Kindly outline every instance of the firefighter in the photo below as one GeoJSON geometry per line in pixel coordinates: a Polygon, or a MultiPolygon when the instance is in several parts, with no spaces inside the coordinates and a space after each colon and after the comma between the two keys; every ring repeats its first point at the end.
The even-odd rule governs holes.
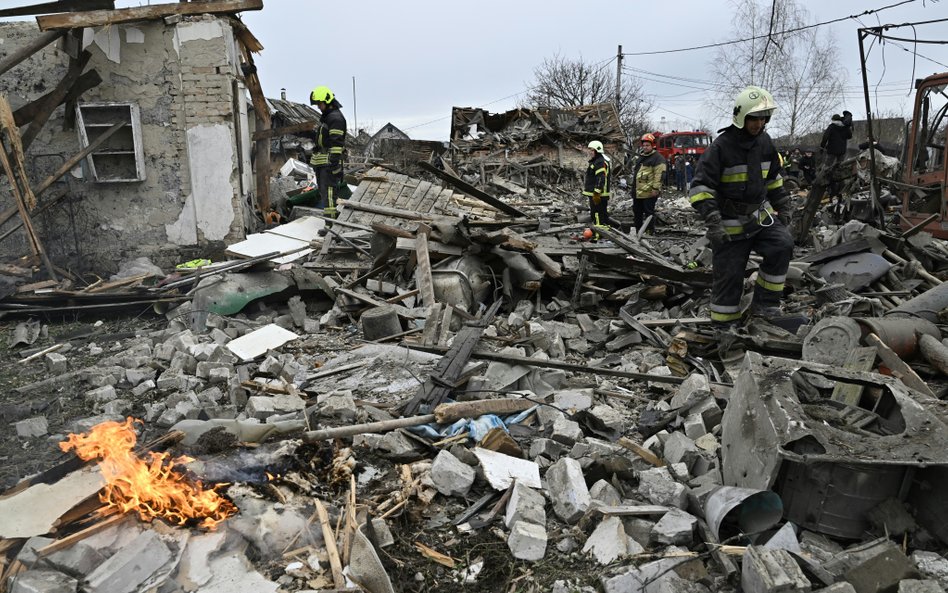
{"type": "Polygon", "coordinates": [[[340,189],[344,186],[343,170],[347,123],[341,111],[342,106],[328,87],[320,86],[311,91],[310,104],[316,106],[321,112],[321,124],[314,134],[316,148],[309,162],[316,172],[319,195],[318,208],[322,208],[326,217],[337,218],[336,202],[340,189]]]}
{"type": "Polygon", "coordinates": [[[704,220],[712,250],[713,274],[710,315],[716,330],[735,328],[740,320],[745,268],[752,250],[762,256],[751,307],[752,314],[767,318],[779,316],[779,305],[793,249],[793,240],[790,233],[791,205],[790,196],[785,188],[778,153],[764,127],[777,107],[770,93],[759,87],[749,86],[737,95],[733,111],[733,124],[722,131],[699,161],[689,200],[704,220]]]}
{"type": "Polygon", "coordinates": [[[638,232],[645,220],[651,218],[648,230],[654,229],[654,214],[657,200],[661,192],[662,182],[662,177],[666,169],[666,163],[663,157],[655,149],[655,136],[648,133],[641,137],[639,155],[634,174],[636,191],[633,205],[634,219],[634,227],[638,232]]]}
{"type": "Polygon", "coordinates": [[[821,166],[829,177],[828,189],[831,198],[840,196],[842,189],[842,185],[832,173],[832,169],[845,159],[848,147],[848,141],[853,135],[853,124],[851,111],[844,111],[842,115],[836,114],[832,116],[830,125],[825,130],[820,143],[820,151],[826,153],[821,166]]]}
{"type": "MultiPolygon", "coordinates": [[[[611,173],[611,165],[609,157],[605,155],[602,141],[594,140],[589,143],[590,157],[585,173],[583,195],[588,197],[592,225],[597,228],[615,226],[621,226],[608,215],[608,203],[610,195],[611,173]]],[[[593,229],[593,239],[598,240],[601,236],[593,229]]]]}

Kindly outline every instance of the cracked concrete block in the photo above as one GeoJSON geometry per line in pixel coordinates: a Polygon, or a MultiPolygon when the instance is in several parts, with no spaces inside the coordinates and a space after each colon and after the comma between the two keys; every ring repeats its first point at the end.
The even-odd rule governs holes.
{"type": "MultiPolygon", "coordinates": [[[[114,385],[118,382],[118,378],[110,372],[102,370],[93,370],[83,374],[83,378],[89,385],[95,388],[106,386],[114,385]]],[[[124,376],[124,370],[118,375],[120,376],[124,376]]]]}
{"type": "Polygon", "coordinates": [[[742,563],[741,585],[743,593],[809,593],[811,586],[791,554],[785,550],[763,548],[755,546],[749,546],[743,554],[742,563]]]}
{"type": "Polygon", "coordinates": [[[547,406],[539,406],[536,411],[537,419],[544,428],[552,427],[553,422],[559,417],[563,417],[565,415],[560,410],[547,406]]]}
{"type": "Polygon", "coordinates": [[[838,582],[828,587],[817,590],[812,593],[856,593],[856,592],[852,585],[847,582],[838,582]]]}
{"type": "Polygon", "coordinates": [[[948,560],[937,553],[933,552],[919,550],[912,553],[911,559],[916,565],[921,574],[928,579],[933,579],[938,581],[943,588],[948,588],[948,560]]]}
{"type": "Polygon", "coordinates": [[[45,561],[55,568],[77,578],[83,578],[93,570],[107,558],[92,546],[80,541],[65,549],[54,553],[46,557],[45,561]]]}
{"type": "Polygon", "coordinates": [[[586,437],[583,442],[577,442],[570,451],[570,458],[579,459],[586,457],[593,458],[606,458],[612,456],[625,454],[625,450],[606,441],[590,437],[586,437]]]}
{"type": "Polygon", "coordinates": [[[902,553],[898,546],[892,544],[880,548],[877,554],[846,572],[845,580],[852,584],[858,593],[885,593],[896,590],[899,582],[906,579],[917,579],[920,575],[913,563],[902,553]]]}
{"type": "Polygon", "coordinates": [[[944,593],[944,590],[937,580],[920,580],[908,579],[900,581],[898,589],[898,593],[944,593]]]}
{"type": "Polygon", "coordinates": [[[682,433],[676,431],[670,435],[664,445],[663,456],[666,462],[671,464],[678,463],[685,463],[690,469],[697,459],[699,453],[694,441],[682,433]]]}
{"type": "Polygon", "coordinates": [[[156,378],[156,370],[148,367],[143,367],[141,368],[130,368],[125,371],[125,380],[133,387],[134,387],[145,381],[156,378]]]}
{"type": "Polygon", "coordinates": [[[671,509],[652,527],[651,540],[657,543],[665,545],[676,545],[690,547],[694,542],[694,535],[698,521],[696,517],[680,509],[671,509]]]}
{"type": "Polygon", "coordinates": [[[63,573],[49,570],[28,570],[17,575],[11,579],[10,593],[76,593],[78,585],[78,580],[63,573]]]}
{"type": "Polygon", "coordinates": [[[694,444],[699,449],[711,453],[715,453],[720,448],[720,444],[717,438],[713,434],[707,433],[695,439],[694,444]]]}
{"type": "Polygon", "coordinates": [[[529,457],[534,460],[538,457],[542,456],[554,461],[567,454],[569,450],[565,445],[551,439],[543,438],[534,439],[529,450],[529,457]]]}
{"type": "Polygon", "coordinates": [[[585,389],[574,389],[557,391],[553,395],[553,404],[558,408],[562,410],[582,411],[592,407],[594,399],[593,389],[587,388],[585,389]]]}
{"type": "Polygon", "coordinates": [[[651,532],[655,522],[637,517],[623,517],[623,523],[627,536],[635,541],[640,547],[649,546],[651,542],[651,532]]]}
{"type": "Polygon", "coordinates": [[[280,360],[273,356],[268,356],[259,364],[258,369],[259,373],[265,374],[274,377],[278,377],[282,371],[283,364],[280,360]]]}
{"type": "Polygon", "coordinates": [[[163,428],[169,428],[185,418],[185,414],[178,410],[177,407],[171,407],[163,410],[155,422],[157,425],[163,428]]]}
{"type": "Polygon", "coordinates": [[[96,404],[104,404],[116,398],[117,394],[115,388],[111,385],[108,385],[87,391],[84,395],[84,399],[89,403],[96,404]]]}
{"type": "Polygon", "coordinates": [[[218,387],[212,387],[202,391],[196,395],[197,399],[200,403],[206,403],[215,404],[220,402],[224,397],[223,391],[218,387]]]}
{"type": "Polygon", "coordinates": [[[582,470],[578,461],[568,457],[560,459],[551,465],[547,471],[545,478],[549,494],[553,504],[554,511],[559,518],[570,524],[576,523],[589,507],[591,500],[582,470]]]}
{"type": "Polygon", "coordinates": [[[604,518],[586,541],[582,551],[591,554],[599,564],[605,565],[611,563],[627,554],[627,536],[621,518],[614,516],[604,518]]]}
{"type": "Polygon", "coordinates": [[[216,384],[227,383],[234,374],[233,369],[228,366],[220,367],[209,369],[207,379],[210,384],[216,384]]]}
{"type": "Polygon", "coordinates": [[[638,476],[639,480],[638,493],[654,504],[666,506],[673,506],[680,509],[687,508],[688,499],[687,494],[688,488],[674,480],[666,468],[655,468],[639,472],[638,476]]]}
{"type": "Polygon", "coordinates": [[[307,316],[306,306],[301,297],[296,294],[287,301],[289,312],[295,326],[303,329],[307,316]]]}
{"type": "Polygon", "coordinates": [[[39,416],[21,420],[14,423],[15,430],[18,437],[23,438],[32,438],[46,435],[48,432],[48,422],[45,416],[39,416]]]}
{"type": "Polygon", "coordinates": [[[703,418],[700,414],[695,414],[693,413],[685,418],[683,425],[684,431],[686,436],[693,441],[707,434],[707,430],[703,418]]]}
{"type": "Polygon", "coordinates": [[[323,417],[335,418],[347,422],[355,422],[357,415],[357,408],[351,392],[334,392],[324,397],[319,403],[319,414],[323,417]]]}
{"type": "Polygon", "coordinates": [[[186,352],[175,352],[168,366],[168,371],[180,371],[187,374],[193,375],[196,373],[197,361],[195,358],[186,352]]]}
{"type": "Polygon", "coordinates": [[[86,590],[90,593],[131,593],[171,560],[173,555],[153,530],[145,530],[127,545],[118,550],[115,554],[96,568],[87,578],[86,590]]]}
{"type": "Polygon", "coordinates": [[[364,337],[367,340],[377,340],[400,334],[403,330],[396,308],[389,306],[383,307],[375,307],[362,313],[360,320],[364,337]]]}
{"type": "Polygon", "coordinates": [[[462,462],[447,450],[441,450],[435,458],[431,467],[431,479],[436,489],[442,494],[448,496],[465,496],[473,484],[476,474],[474,468],[462,462]]]}
{"type": "Polygon", "coordinates": [[[583,436],[583,432],[580,426],[577,422],[567,419],[565,415],[561,415],[554,420],[552,428],[551,437],[553,440],[568,446],[571,446],[578,441],[582,440],[583,436]]]}
{"type": "Polygon", "coordinates": [[[164,412],[166,408],[165,403],[159,402],[157,403],[145,403],[143,407],[145,408],[144,420],[147,422],[157,422],[163,412],[164,412]]]}
{"type": "Polygon", "coordinates": [[[133,406],[131,402],[124,399],[115,399],[102,405],[100,409],[104,414],[113,415],[125,416],[131,413],[133,406]]]}
{"type": "Polygon", "coordinates": [[[213,342],[222,346],[227,344],[231,339],[229,335],[222,330],[218,328],[213,328],[208,336],[213,340],[213,342]]]}
{"type": "Polygon", "coordinates": [[[54,352],[45,354],[44,360],[48,373],[55,376],[63,374],[68,371],[68,359],[64,355],[54,352]]]}
{"type": "Polygon", "coordinates": [[[180,352],[187,353],[191,347],[197,345],[199,342],[197,337],[189,330],[184,330],[176,335],[169,341],[176,351],[180,352]]]}
{"type": "Polygon", "coordinates": [[[546,501],[541,493],[519,482],[516,482],[506,507],[505,524],[509,529],[518,520],[545,526],[546,520],[545,505],[546,501]]]}
{"type": "Polygon", "coordinates": [[[55,541],[54,539],[41,536],[33,536],[26,540],[15,559],[23,564],[25,567],[30,568],[37,562],[38,558],[36,551],[55,541]]]}
{"type": "Polygon", "coordinates": [[[199,362],[214,360],[219,360],[223,349],[220,344],[212,343],[201,343],[190,347],[187,352],[188,354],[199,362]]]}
{"type": "Polygon", "coordinates": [[[600,421],[604,425],[608,428],[621,434],[624,434],[626,427],[624,416],[611,406],[603,404],[599,404],[590,409],[589,413],[600,421]]]}
{"type": "Polygon", "coordinates": [[[289,394],[279,394],[272,396],[253,396],[249,397],[245,408],[245,412],[248,416],[257,418],[263,420],[271,416],[301,411],[305,409],[305,401],[297,395],[289,394]]]}
{"type": "Polygon", "coordinates": [[[701,416],[705,426],[709,431],[720,424],[723,417],[723,411],[713,397],[709,397],[690,409],[690,414],[697,414],[701,416]]]}
{"type": "Polygon", "coordinates": [[[675,480],[681,483],[687,483],[691,478],[688,467],[685,463],[677,462],[679,463],[670,463],[665,466],[669,471],[669,472],[675,480]]]}
{"type": "Polygon", "coordinates": [[[175,349],[173,345],[167,342],[164,342],[156,345],[154,349],[154,356],[158,361],[170,362],[175,353],[175,349]]]}
{"type": "Polygon", "coordinates": [[[158,390],[165,392],[178,391],[182,391],[187,389],[187,381],[184,375],[179,372],[168,370],[161,374],[156,381],[156,386],[158,390]]]}
{"type": "Polygon", "coordinates": [[[156,381],[151,379],[138,383],[132,390],[132,394],[137,397],[138,397],[152,390],[156,389],[156,381]]]}
{"type": "Polygon", "coordinates": [[[690,375],[680,384],[676,393],[671,400],[671,407],[675,409],[711,397],[710,385],[706,376],[702,374],[696,373],[690,375]]]}
{"type": "Polygon", "coordinates": [[[540,525],[523,521],[517,521],[512,526],[507,541],[508,546],[513,556],[518,559],[532,561],[538,561],[544,557],[548,539],[545,527],[540,525]]]}
{"type": "Polygon", "coordinates": [[[599,479],[590,489],[590,496],[593,500],[597,501],[606,506],[617,506],[621,504],[621,496],[617,489],[610,483],[603,479],[599,479]]]}

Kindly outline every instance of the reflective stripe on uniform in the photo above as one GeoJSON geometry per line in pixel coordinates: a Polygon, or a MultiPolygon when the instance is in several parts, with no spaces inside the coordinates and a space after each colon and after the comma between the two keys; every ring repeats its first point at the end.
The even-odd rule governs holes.
{"type": "Polygon", "coordinates": [[[332,147],[328,150],[329,154],[342,154],[344,149],[344,147],[332,147]]]}
{"type": "Polygon", "coordinates": [[[783,187],[783,176],[779,175],[772,181],[765,186],[768,191],[783,187]]]}
{"type": "Polygon", "coordinates": [[[689,200],[691,204],[694,204],[701,201],[709,199],[713,199],[715,195],[712,189],[706,186],[701,185],[697,185],[692,187],[689,193],[689,200]]]}
{"type": "Polygon", "coordinates": [[[329,135],[344,135],[346,131],[342,130],[338,130],[333,129],[329,130],[329,135]]]}
{"type": "Polygon", "coordinates": [[[739,319],[741,315],[740,305],[723,305],[712,303],[709,306],[710,312],[710,316],[713,321],[731,321],[739,319]]]}
{"type": "Polygon", "coordinates": [[[720,180],[723,183],[730,183],[742,181],[747,181],[747,165],[736,165],[738,166],[727,167],[722,170],[720,180]]]}
{"type": "Polygon", "coordinates": [[[712,321],[725,322],[737,320],[741,318],[741,312],[733,313],[718,313],[713,311],[709,314],[712,321]]]}
{"type": "Polygon", "coordinates": [[[315,165],[324,165],[328,164],[328,154],[324,153],[316,153],[311,157],[310,164],[315,165]]]}
{"type": "Polygon", "coordinates": [[[785,284],[786,275],[771,275],[758,270],[757,285],[767,290],[777,292],[782,292],[784,288],[785,284]]]}
{"type": "Polygon", "coordinates": [[[594,173],[597,175],[601,173],[605,173],[606,172],[606,168],[604,166],[603,168],[597,169],[594,173]]]}

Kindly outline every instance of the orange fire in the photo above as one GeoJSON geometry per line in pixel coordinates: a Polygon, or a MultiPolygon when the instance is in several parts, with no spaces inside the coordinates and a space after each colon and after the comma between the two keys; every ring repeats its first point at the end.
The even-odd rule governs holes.
{"type": "Polygon", "coordinates": [[[236,506],[213,489],[205,489],[199,481],[189,479],[182,473],[174,470],[174,466],[192,461],[186,457],[171,458],[167,453],[148,452],[143,460],[133,451],[137,438],[132,425],[135,421],[128,417],[124,423],[111,421],[98,424],[85,434],[71,434],[59,446],[64,451],[75,450],[76,455],[84,460],[97,459],[106,483],[100,497],[102,502],[123,512],[135,511],[144,522],[159,517],[180,526],[193,519],[200,519],[199,526],[209,530],[237,511],[236,506]]]}

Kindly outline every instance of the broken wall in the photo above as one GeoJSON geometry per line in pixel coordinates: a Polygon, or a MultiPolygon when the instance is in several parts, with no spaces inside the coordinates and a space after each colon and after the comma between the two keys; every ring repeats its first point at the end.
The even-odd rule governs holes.
{"type": "MultiPolygon", "coordinates": [[[[103,82],[83,95],[80,102],[129,102],[139,105],[145,180],[135,182],[95,183],[86,167],[77,168],[37,200],[41,206],[60,189],[69,189],[66,199],[35,219],[36,226],[55,264],[73,269],[111,271],[123,260],[146,255],[162,267],[214,251],[244,236],[247,213],[244,206],[248,191],[249,151],[242,140],[246,137],[246,111],[234,107],[245,91],[238,80],[240,53],[229,21],[201,15],[169,24],[160,20],[84,30],[83,44],[92,55],[86,70],[97,70],[103,82]]],[[[0,93],[6,94],[14,110],[52,90],[64,76],[70,57],[54,43],[0,77],[0,93]]],[[[76,129],[64,129],[65,108],[60,106],[27,152],[27,170],[35,183],[81,149],[76,129]]],[[[0,52],[7,56],[40,33],[33,22],[0,23],[0,52]]],[[[30,251],[20,230],[0,245],[3,256],[20,256],[30,251]]],[[[0,187],[6,208],[13,203],[5,183],[0,187]]]]}

